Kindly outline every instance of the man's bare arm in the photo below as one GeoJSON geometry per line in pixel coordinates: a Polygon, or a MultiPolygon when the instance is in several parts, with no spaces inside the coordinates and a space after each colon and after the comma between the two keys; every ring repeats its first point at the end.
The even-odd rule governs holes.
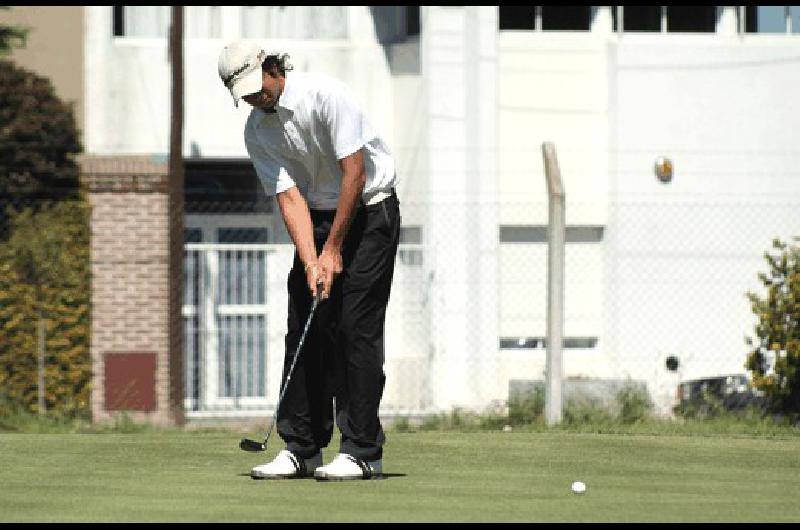
{"type": "Polygon", "coordinates": [[[341,254],[343,244],[353,218],[357,210],[366,180],[363,151],[359,150],[339,161],[342,172],[341,188],[336,212],[328,238],[319,257],[320,268],[324,288],[323,293],[324,299],[329,295],[331,285],[335,277],[341,273],[343,266],[341,254]]]}
{"type": "Polygon", "coordinates": [[[299,257],[305,268],[307,282],[312,295],[316,297],[316,285],[319,278],[318,260],[313,235],[313,225],[307,203],[296,186],[277,194],[277,199],[284,222],[297,250],[299,257]]]}

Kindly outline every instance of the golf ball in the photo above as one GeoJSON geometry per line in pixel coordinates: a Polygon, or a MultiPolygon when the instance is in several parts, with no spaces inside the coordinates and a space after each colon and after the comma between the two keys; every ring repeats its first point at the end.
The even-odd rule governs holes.
{"type": "Polygon", "coordinates": [[[571,486],[571,491],[572,489],[573,493],[580,494],[584,493],[586,490],[586,484],[580,481],[574,481],[571,486]]]}

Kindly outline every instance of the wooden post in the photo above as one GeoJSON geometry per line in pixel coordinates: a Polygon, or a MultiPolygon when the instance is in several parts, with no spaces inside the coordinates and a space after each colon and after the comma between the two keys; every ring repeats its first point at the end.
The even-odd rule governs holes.
{"type": "Polygon", "coordinates": [[[172,423],[181,425],[184,421],[183,400],[184,389],[183,378],[183,319],[182,315],[183,295],[182,283],[184,254],[183,229],[184,221],[184,169],[182,149],[183,145],[183,87],[184,83],[183,64],[183,6],[172,6],[172,23],[170,33],[170,54],[172,77],[171,121],[170,134],[169,159],[169,205],[168,209],[169,223],[169,295],[168,327],[169,331],[169,415],[172,423]]]}

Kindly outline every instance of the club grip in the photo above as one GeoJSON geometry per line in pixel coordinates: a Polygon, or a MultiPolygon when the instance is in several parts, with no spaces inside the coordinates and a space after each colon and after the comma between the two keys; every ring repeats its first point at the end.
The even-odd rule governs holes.
{"type": "Polygon", "coordinates": [[[317,289],[315,299],[314,301],[315,305],[321,300],[322,293],[323,287],[323,283],[324,282],[320,281],[317,284],[317,289]]]}

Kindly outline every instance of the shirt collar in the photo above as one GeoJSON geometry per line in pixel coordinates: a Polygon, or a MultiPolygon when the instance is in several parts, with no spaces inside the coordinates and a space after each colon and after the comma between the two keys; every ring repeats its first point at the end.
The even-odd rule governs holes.
{"type": "Polygon", "coordinates": [[[293,111],[299,100],[300,95],[299,88],[296,83],[298,81],[288,72],[286,73],[284,87],[276,105],[286,110],[293,111]]]}

